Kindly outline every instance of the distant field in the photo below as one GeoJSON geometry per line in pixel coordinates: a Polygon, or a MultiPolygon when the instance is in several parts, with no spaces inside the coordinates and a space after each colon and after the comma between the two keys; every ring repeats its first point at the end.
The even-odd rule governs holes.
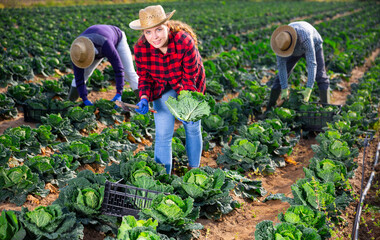
{"type": "Polygon", "coordinates": [[[157,0],[103,0],[0,0],[0,8],[14,8],[40,6],[62,6],[81,5],[102,4],[124,3],[131,3],[152,2],[157,2],[157,0]]]}

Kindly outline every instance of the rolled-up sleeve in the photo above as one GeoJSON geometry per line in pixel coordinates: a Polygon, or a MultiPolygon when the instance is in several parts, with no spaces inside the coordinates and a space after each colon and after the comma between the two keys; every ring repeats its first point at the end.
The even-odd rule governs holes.
{"type": "Polygon", "coordinates": [[[288,79],[286,63],[287,64],[286,58],[281,57],[277,56],[277,63],[279,79],[281,87],[281,89],[285,89],[288,88],[288,79]]]}
{"type": "Polygon", "coordinates": [[[197,91],[196,82],[197,77],[198,79],[199,71],[199,66],[201,63],[197,51],[196,47],[192,38],[187,38],[187,41],[185,46],[187,47],[186,51],[184,55],[183,64],[183,71],[184,69],[182,82],[184,90],[197,91]]]}
{"type": "Polygon", "coordinates": [[[306,61],[308,74],[308,78],[307,82],[306,87],[313,88],[314,82],[315,80],[317,67],[316,56],[313,39],[308,38],[304,43],[306,61]]]}

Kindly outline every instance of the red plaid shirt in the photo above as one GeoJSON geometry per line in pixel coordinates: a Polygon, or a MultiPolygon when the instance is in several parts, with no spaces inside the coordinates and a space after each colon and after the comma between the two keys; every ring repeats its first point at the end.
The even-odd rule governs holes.
{"type": "Polygon", "coordinates": [[[143,95],[147,95],[150,101],[160,98],[165,88],[168,84],[179,94],[181,90],[197,91],[204,93],[205,89],[205,73],[204,68],[200,54],[195,45],[193,38],[187,33],[183,31],[169,34],[167,53],[163,54],[160,50],[153,47],[143,37],[139,39],[134,48],[135,59],[137,72],[139,79],[138,87],[140,91],[140,97],[143,95]]]}

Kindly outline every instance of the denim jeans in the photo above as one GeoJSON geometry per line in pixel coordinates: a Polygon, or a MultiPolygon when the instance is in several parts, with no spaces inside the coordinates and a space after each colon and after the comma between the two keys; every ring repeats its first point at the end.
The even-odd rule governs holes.
{"type": "MultiPolygon", "coordinates": [[[[138,89],[138,76],[134,68],[132,56],[131,51],[127,42],[127,40],[126,36],[124,32],[122,32],[122,38],[117,47],[117,51],[123,64],[125,76],[126,79],[129,83],[131,88],[134,90],[138,89]]],[[[84,78],[85,84],[87,83],[88,79],[96,68],[101,62],[103,58],[99,59],[94,59],[94,62],[88,67],[84,69],[84,78]]],[[[74,78],[71,85],[76,88],[76,83],[74,78]]]]}
{"type": "MultiPolygon", "coordinates": [[[[317,67],[315,81],[317,82],[319,90],[324,90],[328,89],[330,84],[329,79],[329,78],[326,73],[324,57],[323,52],[323,48],[322,48],[316,52],[316,57],[317,67]]],[[[305,53],[304,55],[298,56],[290,56],[286,64],[288,79],[296,64],[302,57],[305,58],[305,53]]],[[[272,87],[272,89],[281,89],[280,81],[279,80],[279,76],[277,75],[274,80],[272,87]]]]}
{"type": "MultiPolygon", "coordinates": [[[[171,96],[176,98],[179,95],[172,89],[163,93],[161,98],[158,99],[153,102],[154,109],[158,112],[154,114],[156,137],[155,142],[154,157],[156,162],[165,165],[166,171],[169,175],[171,173],[172,165],[172,140],[174,132],[174,127],[175,119],[165,104],[165,101],[171,96]]],[[[184,124],[186,135],[186,149],[190,167],[199,167],[201,157],[202,147],[201,124],[200,120],[197,122],[184,124]]]]}

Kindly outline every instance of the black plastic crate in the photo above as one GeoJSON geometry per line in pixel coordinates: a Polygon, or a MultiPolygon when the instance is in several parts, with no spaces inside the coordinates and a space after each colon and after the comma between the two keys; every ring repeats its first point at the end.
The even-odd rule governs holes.
{"type": "Polygon", "coordinates": [[[24,114],[24,121],[29,122],[41,123],[41,118],[42,116],[46,116],[48,114],[61,114],[61,116],[64,116],[67,112],[69,108],[69,107],[62,109],[34,109],[29,106],[30,105],[24,104],[22,106],[24,114]]]}
{"type": "Polygon", "coordinates": [[[118,183],[122,180],[118,182],[112,182],[106,181],[105,186],[105,192],[103,201],[102,206],[102,213],[108,215],[120,217],[127,215],[132,215],[138,218],[138,213],[144,208],[150,208],[153,197],[162,192],[150,190],[118,183]]]}
{"type": "Polygon", "coordinates": [[[323,132],[323,128],[327,126],[327,122],[332,122],[335,115],[339,114],[341,111],[341,105],[324,104],[318,103],[312,103],[310,104],[315,104],[320,106],[324,108],[328,108],[330,106],[335,107],[333,108],[337,110],[335,111],[299,111],[301,110],[296,111],[297,113],[297,121],[303,122],[301,128],[304,130],[308,131],[312,131],[323,132]]]}

